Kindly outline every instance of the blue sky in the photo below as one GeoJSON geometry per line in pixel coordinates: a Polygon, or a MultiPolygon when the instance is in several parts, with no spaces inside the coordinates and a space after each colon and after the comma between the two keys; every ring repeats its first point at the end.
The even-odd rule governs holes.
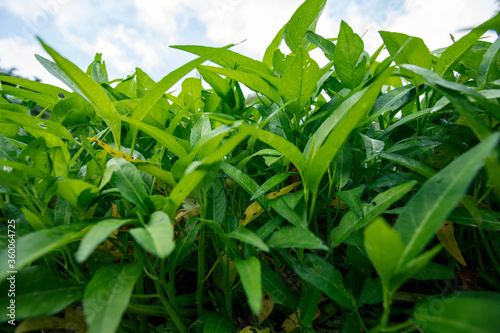
{"type": "MultiPolygon", "coordinates": [[[[83,69],[92,61],[96,52],[101,52],[108,67],[110,79],[125,77],[139,67],[157,80],[194,57],[187,53],[169,48],[169,45],[188,44],[219,46],[247,40],[233,49],[238,52],[260,60],[266,48],[280,28],[286,23],[302,0],[111,0],[104,1],[85,0],[0,0],[0,68],[16,67],[16,73],[28,77],[36,76],[49,83],[59,84],[57,80],[51,77],[35,59],[35,53],[48,57],[35,39],[36,34],[60,53],[83,69]]],[[[482,23],[498,11],[499,5],[496,0],[335,0],[329,0],[318,25],[317,32],[325,37],[336,37],[342,19],[346,21],[358,34],[363,35],[366,50],[371,53],[382,43],[377,31],[384,30],[399,32],[423,38],[430,50],[450,45],[450,32],[458,37],[466,33],[463,29],[482,23]]]]}

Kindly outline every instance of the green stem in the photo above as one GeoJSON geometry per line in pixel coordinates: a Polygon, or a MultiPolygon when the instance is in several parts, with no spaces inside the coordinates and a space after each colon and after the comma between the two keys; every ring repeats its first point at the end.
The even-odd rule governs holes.
{"type": "Polygon", "coordinates": [[[387,332],[399,332],[402,330],[410,328],[415,325],[412,319],[410,319],[402,323],[394,325],[393,326],[384,328],[380,325],[368,331],[368,333],[387,332]]]}
{"type": "Polygon", "coordinates": [[[462,202],[471,215],[474,219],[481,237],[483,240],[486,251],[488,255],[499,275],[500,275],[500,266],[494,254],[489,242],[484,233],[482,226],[483,223],[481,214],[477,208],[471,200],[466,195],[462,202]]]}
{"type": "MultiPolygon", "coordinates": [[[[142,304],[144,304],[144,299],[147,299],[147,297],[140,297],[143,296],[147,296],[145,295],[144,294],[144,279],[142,275],[141,275],[138,280],[136,284],[136,289],[137,295],[136,299],[137,303],[142,304]]],[[[139,316],[139,320],[140,332],[149,332],[149,330],[147,316],[146,316],[142,314],[140,315],[139,316]]],[[[155,297],[159,296],[156,294],[154,294],[155,297]]],[[[133,319],[133,316],[131,316],[131,319],[133,319]]]]}
{"type": "Polygon", "coordinates": [[[204,260],[205,260],[204,256],[205,250],[205,225],[202,225],[199,235],[198,254],[198,267],[197,274],[198,272],[197,280],[196,303],[198,314],[200,317],[203,313],[203,305],[202,300],[203,290],[203,286],[205,274],[205,264],[204,260]]]}
{"type": "Polygon", "coordinates": [[[71,252],[67,246],[66,247],[66,251],[70,264],[73,268],[77,281],[80,282],[83,280],[84,280],[84,274],[80,266],[76,264],[74,260],[71,252]]]}
{"type": "Polygon", "coordinates": [[[157,298],[160,296],[157,294],[133,294],[132,293],[131,298],[138,299],[146,299],[157,298]]]}
{"type": "MultiPolygon", "coordinates": [[[[129,313],[158,317],[169,317],[170,315],[165,309],[159,306],[144,305],[140,304],[129,303],[126,312],[129,313]]],[[[197,315],[196,310],[188,308],[184,309],[181,309],[181,313],[183,317],[196,317],[197,315]]]]}
{"type": "Polygon", "coordinates": [[[230,319],[232,320],[232,299],[230,281],[230,269],[229,271],[230,265],[228,253],[228,243],[225,244],[226,261],[224,264],[224,279],[226,307],[226,310],[228,314],[230,319]]]}
{"type": "MultiPolygon", "coordinates": [[[[308,224],[309,226],[312,220],[314,215],[314,211],[316,203],[317,198],[317,194],[318,193],[314,192],[312,194],[310,207],[308,219],[308,224]]],[[[316,219],[316,223],[317,225],[317,221],[316,219]]]]}
{"type": "MultiPolygon", "coordinates": [[[[168,300],[164,293],[162,289],[161,283],[157,277],[153,275],[155,273],[149,273],[154,277],[152,280],[154,284],[155,288],[160,300],[168,314],[172,319],[178,330],[182,333],[186,333],[187,330],[180,317],[178,312],[174,308],[168,300]]],[[[152,272],[154,272],[154,267],[151,267],[152,265],[150,261],[146,258],[146,264],[152,272]]]]}
{"type": "Polygon", "coordinates": [[[384,291],[383,300],[383,312],[380,324],[383,330],[384,329],[386,328],[389,321],[390,311],[391,306],[392,302],[392,292],[388,291],[388,289],[384,288],[383,293],[384,291]]]}

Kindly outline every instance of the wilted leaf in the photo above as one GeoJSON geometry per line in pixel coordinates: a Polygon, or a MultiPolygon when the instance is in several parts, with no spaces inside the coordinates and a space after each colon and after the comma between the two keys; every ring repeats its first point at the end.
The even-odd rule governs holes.
{"type": "Polygon", "coordinates": [[[455,237],[453,223],[449,221],[445,221],[437,232],[437,237],[442,244],[449,253],[459,262],[464,266],[467,266],[466,262],[458,245],[455,237]]]}

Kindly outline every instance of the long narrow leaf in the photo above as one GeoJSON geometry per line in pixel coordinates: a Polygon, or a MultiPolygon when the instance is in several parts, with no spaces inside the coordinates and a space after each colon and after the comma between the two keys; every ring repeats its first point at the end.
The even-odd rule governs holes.
{"type": "Polygon", "coordinates": [[[116,109],[103,88],[90,77],[75,65],[65,58],[60,55],[54,50],[39,38],[39,40],[43,47],[52,57],[59,68],[67,75],[94,107],[99,115],[102,117],[113,133],[115,144],[118,149],[120,146],[120,139],[121,123],[116,109]]]}
{"type": "Polygon", "coordinates": [[[420,252],[434,236],[443,221],[462,199],[476,174],[483,165],[483,161],[497,145],[500,135],[499,133],[495,133],[448,165],[425,183],[406,205],[400,215],[394,227],[401,235],[406,247],[400,262],[400,266],[414,257],[420,252]]]}

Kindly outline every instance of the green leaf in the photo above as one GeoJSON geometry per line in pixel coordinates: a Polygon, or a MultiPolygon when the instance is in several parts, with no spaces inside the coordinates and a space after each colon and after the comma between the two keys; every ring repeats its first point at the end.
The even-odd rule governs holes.
{"type": "Polygon", "coordinates": [[[280,45],[283,38],[283,34],[287,24],[285,24],[276,35],[269,46],[266,49],[262,62],[267,65],[270,70],[273,66],[273,57],[276,50],[278,50],[280,45]]]}
{"type": "Polygon", "coordinates": [[[342,149],[339,153],[336,159],[334,167],[331,167],[335,170],[334,177],[334,181],[339,191],[348,183],[351,173],[354,167],[354,162],[353,155],[351,151],[351,147],[347,141],[342,149]]]}
{"type": "Polygon", "coordinates": [[[226,194],[223,187],[218,179],[216,179],[207,193],[207,202],[205,202],[207,209],[206,217],[221,224],[226,216],[226,211],[227,201],[226,194]]]}
{"type": "Polygon", "coordinates": [[[131,163],[121,158],[114,158],[107,162],[107,172],[112,172],[111,180],[124,198],[138,206],[145,212],[152,212],[155,210],[154,206],[148,196],[144,182],[137,168],[131,163]]]}
{"type": "Polygon", "coordinates": [[[280,215],[296,226],[307,230],[307,215],[305,202],[301,199],[299,203],[294,202],[295,197],[290,194],[286,194],[288,195],[281,196],[269,201],[272,208],[280,215]]]}
{"type": "Polygon", "coordinates": [[[500,38],[497,39],[488,49],[484,55],[479,68],[477,76],[477,82],[478,88],[485,88],[486,84],[490,81],[492,81],[498,78],[496,74],[498,74],[499,69],[497,69],[496,59],[498,58],[498,53],[500,49],[500,38]]]}
{"type": "MultiPolygon", "coordinates": [[[[330,165],[331,161],[335,156],[344,144],[351,132],[368,113],[372,107],[379,93],[381,88],[391,71],[387,70],[379,75],[375,81],[369,86],[342,103],[336,110],[322,125],[315,134],[315,138],[308,142],[308,147],[319,147],[318,149],[314,148],[312,157],[307,158],[306,170],[304,170],[305,186],[315,194],[318,190],[320,182],[324,174],[330,165]],[[325,142],[320,147],[316,144],[316,140],[325,142]],[[337,112],[342,112],[343,116],[336,116],[337,112]]],[[[310,156],[308,152],[306,156],[310,156]]],[[[299,170],[300,171],[299,167],[295,164],[299,170]]]]}
{"type": "Polygon", "coordinates": [[[476,43],[479,38],[483,35],[486,30],[481,28],[476,28],[464,36],[447,48],[440,56],[436,64],[435,69],[435,73],[443,77],[457,65],[467,53],[476,43]]]}
{"type": "Polygon", "coordinates": [[[78,179],[68,178],[70,179],[59,179],[56,184],[56,193],[69,203],[73,208],[78,210],[87,208],[96,196],[99,191],[99,189],[93,185],[78,179]]]}
{"type": "Polygon", "coordinates": [[[235,106],[234,96],[232,96],[232,89],[230,83],[226,80],[222,78],[218,75],[212,72],[205,70],[199,67],[197,69],[204,79],[222,100],[223,100],[231,107],[235,106]]]}
{"type": "Polygon", "coordinates": [[[138,170],[143,172],[165,182],[172,187],[176,185],[176,183],[171,172],[162,169],[146,162],[135,162],[133,163],[137,168],[138,170]]]}
{"type": "MultiPolygon", "coordinates": [[[[481,214],[482,222],[482,228],[486,230],[496,231],[500,231],[500,220],[499,222],[500,215],[499,213],[489,209],[482,209],[478,208],[478,210],[481,214]]],[[[473,227],[477,227],[477,223],[466,208],[460,207],[454,210],[447,218],[454,223],[458,223],[464,225],[473,227]]]]}
{"type": "Polygon", "coordinates": [[[361,201],[361,196],[365,189],[365,185],[361,185],[357,187],[349,190],[338,192],[336,194],[341,200],[345,202],[353,213],[359,218],[363,218],[363,211],[361,201]]]}
{"type": "Polygon", "coordinates": [[[119,116],[121,120],[126,122],[134,126],[148,134],[156,140],[163,145],[173,153],[180,158],[187,155],[186,147],[188,147],[191,145],[187,141],[177,138],[171,134],[166,131],[156,127],[134,119],[129,117],[119,116]]]}
{"type": "Polygon", "coordinates": [[[364,284],[363,289],[359,298],[358,307],[365,305],[363,304],[368,304],[372,305],[383,301],[382,286],[380,279],[374,279],[367,277],[364,284]]]}
{"type": "Polygon", "coordinates": [[[179,80],[204,62],[223,51],[232,46],[231,44],[222,48],[214,48],[209,52],[202,56],[193,60],[186,64],[171,72],[151,87],[143,97],[132,115],[133,120],[143,120],[157,102],[164,96],[165,92],[173,86],[179,80]]]}
{"type": "Polygon", "coordinates": [[[429,262],[429,263],[410,278],[420,280],[428,280],[432,279],[437,280],[453,280],[456,276],[453,268],[441,265],[433,262],[429,262]]]}
{"type": "Polygon", "coordinates": [[[60,87],[48,84],[30,80],[16,77],[12,76],[4,76],[0,75],[0,81],[10,83],[16,86],[20,86],[27,89],[37,92],[41,94],[46,94],[58,98],[58,94],[63,93],[67,99],[70,94],[70,92],[60,87]]]}
{"type": "Polygon", "coordinates": [[[391,228],[383,218],[377,217],[365,230],[364,246],[370,260],[381,279],[383,284],[388,288],[390,280],[394,274],[404,249],[404,245],[398,232],[391,228]]]}
{"type": "MultiPolygon", "coordinates": [[[[382,114],[386,112],[392,112],[398,110],[402,108],[410,102],[414,100],[416,95],[415,93],[416,91],[415,87],[411,85],[406,85],[408,86],[399,87],[391,90],[380,96],[376,101],[370,114],[370,120],[374,119],[382,114]]],[[[407,117],[404,117],[400,120],[403,120],[407,117]]]]}
{"type": "Polygon", "coordinates": [[[223,234],[224,236],[235,239],[241,241],[258,248],[263,251],[268,252],[270,251],[269,246],[256,234],[243,226],[240,226],[230,233],[223,234]]]}
{"type": "Polygon", "coordinates": [[[259,187],[255,191],[250,199],[251,201],[255,200],[266,193],[267,192],[286,180],[289,176],[294,174],[295,173],[291,173],[287,172],[288,173],[283,173],[275,175],[269,178],[259,187]]]}
{"type": "Polygon", "coordinates": [[[175,211],[203,179],[210,170],[210,166],[216,164],[220,165],[220,163],[225,156],[234,150],[241,141],[246,138],[248,134],[244,133],[239,133],[232,136],[223,143],[218,149],[203,160],[191,164],[191,166],[186,172],[184,176],[171,191],[167,205],[164,207],[164,211],[171,216],[174,216],[175,211]]]}
{"type": "Polygon", "coordinates": [[[171,254],[167,263],[165,270],[168,271],[176,266],[180,262],[188,256],[194,250],[191,246],[194,242],[199,233],[202,224],[193,222],[191,225],[187,225],[186,228],[190,227],[187,235],[184,239],[178,236],[174,250],[171,254]]]}
{"type": "MultiPolygon", "coordinates": [[[[448,98],[452,103],[458,113],[465,117],[471,127],[480,140],[484,140],[491,132],[488,126],[486,126],[480,115],[476,110],[476,107],[468,100],[467,96],[470,96],[488,106],[489,103],[487,99],[474,89],[465,85],[448,81],[427,69],[412,65],[401,65],[401,67],[409,70],[423,77],[428,84],[430,86],[437,90],[448,98]]],[[[495,104],[488,108],[488,110],[495,118],[500,119],[500,112],[495,104]]]]}
{"type": "Polygon", "coordinates": [[[0,134],[0,159],[14,161],[16,160],[20,150],[4,136],[0,134]]]}
{"type": "Polygon", "coordinates": [[[120,324],[123,315],[129,303],[130,297],[135,284],[142,272],[143,266],[142,261],[130,264],[125,264],[121,263],[103,267],[96,272],[85,289],[83,301],[83,306],[89,333],[112,332],[116,332],[120,324]]]}
{"type": "MultiPolygon", "coordinates": [[[[243,172],[239,169],[227,163],[223,162],[221,165],[221,169],[229,176],[249,194],[252,195],[259,189],[259,185],[248,175],[243,172]]],[[[269,210],[269,206],[268,201],[266,196],[262,196],[257,198],[257,200],[263,209],[269,210]]]]}
{"type": "Polygon", "coordinates": [[[227,49],[228,48],[218,49],[213,47],[186,45],[178,45],[170,47],[178,49],[202,56],[208,55],[210,57],[207,59],[223,67],[233,69],[239,69],[246,72],[257,74],[262,77],[267,76],[273,77],[273,72],[263,63],[235,52],[227,49]],[[215,50],[220,50],[215,53],[211,53],[215,50]]]}
{"type": "Polygon", "coordinates": [[[122,226],[126,224],[135,221],[132,219],[107,219],[99,222],[92,226],[80,243],[77,251],[75,254],[75,258],[78,263],[82,263],[92,254],[96,247],[109,237],[109,235],[122,226]]]}
{"type": "Polygon", "coordinates": [[[363,204],[363,218],[359,219],[354,213],[348,212],[342,219],[339,226],[333,229],[330,235],[329,239],[332,247],[338,246],[354,231],[362,228],[390,207],[391,205],[399,200],[413,188],[417,182],[415,181],[411,181],[406,183],[396,186],[384,192],[379,194],[368,204],[363,204]]]}
{"type": "Polygon", "coordinates": [[[261,262],[255,257],[253,256],[245,260],[235,257],[234,260],[238,274],[240,277],[244,291],[247,296],[248,303],[251,310],[254,315],[258,315],[262,307],[262,296],[261,273],[261,262]]]}
{"type": "Polygon", "coordinates": [[[283,34],[286,43],[292,52],[296,53],[300,47],[307,47],[308,43],[305,39],[307,31],[315,31],[317,22],[326,4],[327,0],[305,0],[302,4],[295,12],[285,27],[283,34]]]}
{"type": "Polygon", "coordinates": [[[6,88],[0,90],[1,94],[14,96],[22,100],[35,102],[38,105],[43,109],[48,109],[52,110],[59,101],[59,99],[50,95],[31,91],[27,90],[23,88],[14,88],[6,86],[10,88],[4,89],[6,88]]]}
{"type": "Polygon", "coordinates": [[[43,136],[47,141],[47,142],[51,142],[53,138],[61,138],[76,143],[75,139],[73,137],[64,126],[52,121],[43,119],[39,119],[28,115],[10,111],[3,109],[3,105],[0,105],[0,122],[12,123],[17,124],[24,127],[28,131],[31,129],[35,130],[43,136]]]}
{"type": "Polygon", "coordinates": [[[81,299],[83,292],[84,285],[71,282],[67,280],[58,278],[46,268],[42,266],[31,266],[18,272],[13,279],[9,276],[0,286],[1,295],[0,300],[0,321],[5,322],[10,319],[8,316],[11,297],[8,297],[11,282],[15,282],[15,314],[16,320],[21,320],[32,317],[49,316],[56,314],[72,303],[81,299]]]}
{"type": "Polygon", "coordinates": [[[233,332],[233,325],[231,321],[219,313],[214,312],[210,312],[207,316],[205,323],[203,327],[203,333],[228,333],[233,332]]]}
{"type": "Polygon", "coordinates": [[[83,94],[77,86],[55,63],[35,53],[35,57],[40,64],[51,74],[56,78],[58,79],[72,90],[77,93],[81,95],[83,98],[83,94]]]}
{"type": "Polygon", "coordinates": [[[401,287],[408,279],[413,278],[416,274],[424,269],[436,255],[440,252],[442,248],[441,243],[430,250],[423,253],[413,258],[401,266],[391,280],[391,287],[394,292],[401,287]]]}
{"type": "Polygon", "coordinates": [[[201,69],[223,75],[227,77],[242,83],[252,90],[259,92],[263,94],[276,103],[280,103],[280,97],[276,88],[267,81],[257,74],[248,73],[240,70],[236,70],[227,68],[221,68],[209,66],[199,66],[201,69]]]}
{"type": "Polygon", "coordinates": [[[150,217],[149,223],[143,228],[135,228],[129,231],[130,233],[137,243],[142,246],[145,250],[162,259],[167,257],[175,249],[174,235],[174,231],[172,223],[168,215],[160,211],[155,211],[150,217]]]}
{"type": "Polygon", "coordinates": [[[364,161],[369,161],[375,158],[380,155],[380,154],[384,149],[385,146],[385,142],[380,140],[374,139],[360,133],[360,135],[362,138],[365,146],[366,152],[366,160],[364,161]]]}
{"type": "Polygon", "coordinates": [[[267,241],[267,245],[273,248],[302,248],[324,250],[328,250],[328,247],[325,246],[322,240],[318,238],[315,234],[308,230],[300,227],[294,226],[286,226],[281,228],[277,231],[272,234],[271,238],[267,241]]]}
{"type": "Polygon", "coordinates": [[[421,162],[414,159],[397,154],[393,153],[381,152],[380,157],[396,163],[405,167],[425,177],[429,178],[435,175],[436,171],[432,168],[421,162]]]}
{"type": "Polygon", "coordinates": [[[297,307],[298,301],[294,293],[292,293],[281,279],[281,277],[277,274],[270,268],[266,265],[261,265],[262,275],[262,284],[265,290],[271,293],[271,299],[275,302],[282,305],[286,306],[289,311],[294,311],[297,307]]]}
{"type": "Polygon", "coordinates": [[[485,333],[496,333],[500,324],[500,294],[489,292],[465,292],[456,292],[450,296],[444,297],[434,296],[420,302],[416,305],[414,314],[415,322],[419,328],[426,332],[433,333],[449,332],[460,333],[478,332],[485,333]]]}
{"type": "Polygon", "coordinates": [[[497,145],[500,133],[495,133],[482,142],[459,157],[426,182],[404,207],[394,227],[401,235],[406,247],[400,262],[401,265],[416,256],[434,236],[443,221],[462,199],[476,174],[483,165],[483,161],[497,145]]]}
{"type": "Polygon", "coordinates": [[[313,286],[308,286],[307,292],[302,298],[299,304],[298,308],[300,311],[300,321],[303,326],[307,326],[311,325],[318,310],[318,306],[320,298],[321,290],[313,286]]]}
{"type": "Polygon", "coordinates": [[[330,60],[334,60],[334,52],[336,47],[334,43],[327,39],[326,39],[312,31],[307,31],[305,37],[308,42],[320,48],[324,53],[326,57],[330,60]]]}
{"type": "Polygon", "coordinates": [[[306,107],[317,88],[317,83],[320,78],[321,73],[318,64],[312,59],[304,48],[300,48],[291,63],[285,71],[280,80],[279,89],[279,93],[283,98],[285,102],[292,101],[286,109],[296,116],[298,118],[302,116],[304,108],[306,107]]]}
{"type": "Polygon", "coordinates": [[[78,89],[89,101],[110,128],[113,134],[116,147],[118,150],[120,146],[121,124],[120,119],[117,117],[118,113],[105,91],[102,87],[75,65],[60,55],[50,47],[43,42],[40,38],[38,38],[43,47],[51,56],[57,65],[78,88],[78,89]]]}
{"type": "Polygon", "coordinates": [[[366,73],[367,56],[363,55],[364,45],[362,40],[346,22],[342,21],[338,38],[337,45],[335,49],[334,56],[335,70],[341,82],[351,89],[358,87],[362,82],[366,73]]]}
{"type": "MultiPolygon", "coordinates": [[[[380,34],[390,54],[397,65],[410,64],[429,69],[431,68],[431,55],[429,50],[421,38],[409,36],[404,34],[384,31],[379,31],[380,34]]],[[[412,82],[415,86],[419,86],[424,81],[419,76],[405,69],[402,69],[402,74],[410,76],[412,82]]]]}
{"type": "Polygon", "coordinates": [[[251,126],[241,126],[240,129],[241,131],[253,136],[259,140],[267,144],[277,150],[293,163],[299,172],[302,172],[305,162],[304,158],[300,150],[294,145],[292,143],[281,137],[268,131],[250,127],[251,126]]]}
{"type": "MultiPolygon", "coordinates": [[[[19,270],[28,264],[42,257],[56,249],[66,244],[80,240],[87,232],[88,223],[72,223],[74,224],[64,225],[32,232],[20,237],[16,241],[16,269],[19,270]]],[[[0,250],[0,280],[3,281],[10,274],[6,272],[13,270],[8,268],[8,248],[0,250]]]]}
{"type": "Polygon", "coordinates": [[[357,310],[356,302],[353,295],[346,287],[342,278],[342,274],[326,261],[314,255],[308,253],[304,255],[304,259],[301,264],[292,256],[285,251],[280,252],[291,265],[300,278],[301,278],[322,291],[326,295],[343,307],[356,312],[357,310]]]}

